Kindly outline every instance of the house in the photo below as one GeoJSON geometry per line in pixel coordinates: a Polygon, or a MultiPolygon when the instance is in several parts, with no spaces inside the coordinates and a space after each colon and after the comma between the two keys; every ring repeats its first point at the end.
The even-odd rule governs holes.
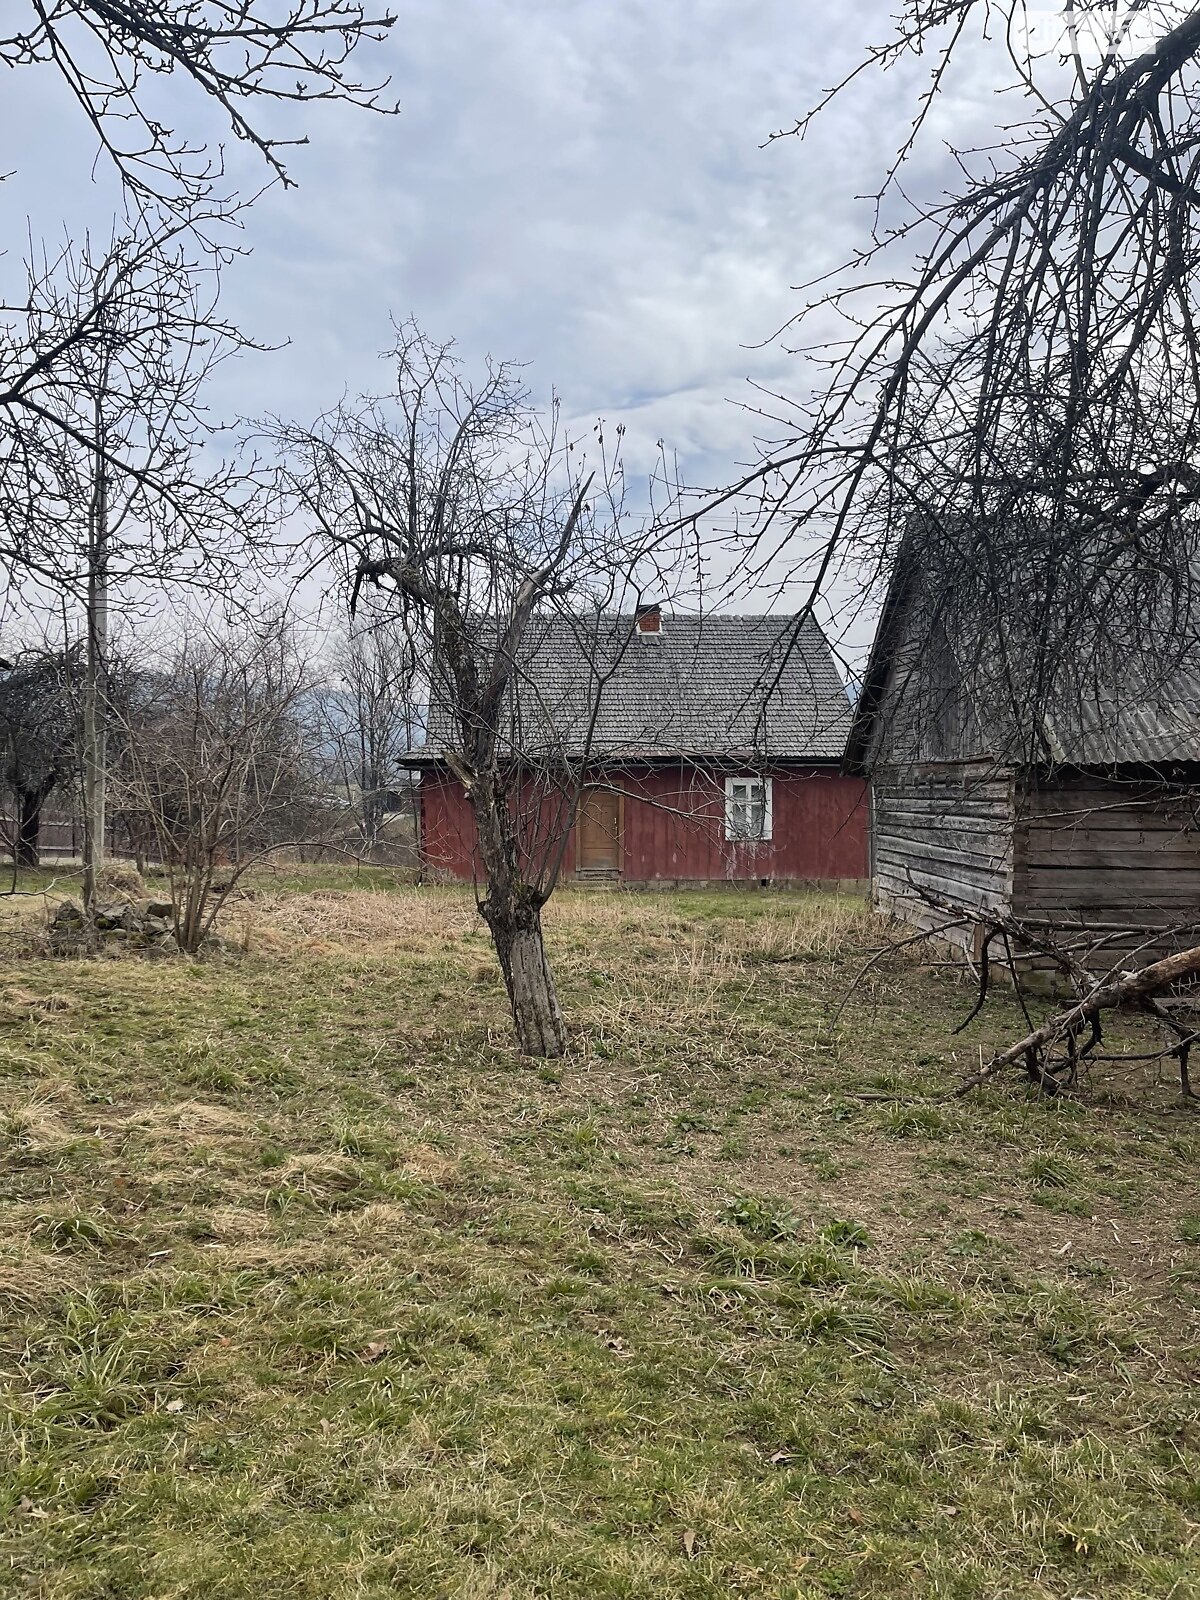
{"type": "MultiPolygon", "coordinates": [[[[848,739],[845,771],[870,782],[870,864],[875,905],[918,926],[940,929],[948,940],[977,953],[983,937],[979,917],[1007,916],[1040,930],[1080,929],[1104,939],[1113,953],[1196,940],[1164,931],[1200,921],[1200,654],[1194,640],[1164,627],[1158,659],[1114,642],[1109,660],[1079,647],[1073,655],[1065,626],[1053,657],[1034,661],[1033,628],[992,629],[970,624],[953,592],[928,593],[914,545],[902,552],[886,600],[848,739]],[[946,927],[957,909],[967,918],[959,927],[946,927]]],[[[1112,640],[1133,636],[1113,628],[1112,640]]]]}
{"type": "MultiPolygon", "coordinates": [[[[510,708],[514,768],[525,769],[517,818],[526,852],[560,850],[563,878],[648,886],[745,882],[765,886],[829,880],[864,880],[866,873],[865,784],[840,770],[852,708],[821,630],[809,622],[795,639],[788,620],[758,616],[675,617],[648,606],[635,616],[542,619],[530,633],[510,708]],[[569,770],[583,781],[565,786],[558,774],[569,770]]],[[[474,819],[446,737],[447,714],[434,695],[427,743],[410,759],[420,771],[419,826],[422,864],[432,875],[472,881],[478,869],[474,819]]]]}

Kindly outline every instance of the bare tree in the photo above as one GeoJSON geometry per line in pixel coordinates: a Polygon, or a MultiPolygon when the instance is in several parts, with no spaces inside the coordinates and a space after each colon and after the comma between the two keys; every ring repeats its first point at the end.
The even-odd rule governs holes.
{"type": "Polygon", "coordinates": [[[541,911],[555,886],[586,773],[599,696],[629,637],[599,648],[604,616],[661,554],[652,535],[622,515],[620,468],[597,429],[598,464],[591,470],[556,420],[537,414],[515,367],[492,364],[477,385],[467,379],[450,351],[406,324],[395,351],[397,389],[392,397],[341,405],[311,428],[275,425],[292,492],[350,581],[352,613],[366,585],[391,594],[396,621],[429,673],[434,736],[465,791],[476,827],[484,880],[477,903],[493,937],[522,1051],[533,1055],[561,1056],[567,1039],[543,940],[541,911]],[[562,618],[592,644],[589,680],[579,684],[569,748],[542,717],[523,723],[516,710],[523,661],[546,617],[562,618]]]}
{"type": "Polygon", "coordinates": [[[179,639],[143,672],[120,717],[121,757],[112,777],[121,814],[135,834],[153,840],[170,886],[178,946],[193,953],[211,936],[218,914],[249,868],[281,846],[316,841],[322,834],[328,812],[319,782],[318,755],[309,733],[308,704],[313,684],[301,646],[287,617],[273,612],[261,618],[191,619],[179,639]]]}
{"type": "Polygon", "coordinates": [[[413,823],[412,778],[405,761],[423,738],[424,720],[418,698],[421,680],[412,640],[402,626],[384,613],[376,617],[360,608],[358,616],[337,640],[329,665],[332,681],[321,696],[320,720],[333,774],[350,801],[359,850],[368,855],[379,848],[388,817],[401,804],[413,823]]]}
{"type": "Polygon", "coordinates": [[[79,741],[78,688],[81,675],[81,649],[75,645],[62,648],[39,647],[22,650],[0,675],[0,739],[3,749],[3,777],[12,798],[14,811],[11,847],[14,866],[29,869],[39,867],[41,820],[44,805],[55,791],[74,793],[79,741]]]}
{"type": "Polygon", "coordinates": [[[222,157],[204,144],[191,144],[164,121],[153,81],[166,77],[197,101],[216,103],[235,135],[258,150],[271,177],[289,184],[283,153],[304,138],[281,138],[268,131],[258,115],[282,102],[341,101],[384,113],[397,108],[381,98],[382,85],[364,84],[350,69],[350,56],[365,43],[384,38],[395,20],[390,14],[372,15],[356,0],[285,0],[285,4],[179,0],[153,7],[142,0],[54,0],[19,0],[0,29],[0,67],[56,70],[65,81],[100,149],[114,163],[126,193],[127,240],[119,265],[93,278],[91,294],[59,294],[53,319],[26,323],[26,311],[36,291],[72,272],[70,263],[43,263],[25,298],[0,309],[0,525],[8,532],[16,508],[18,537],[25,521],[20,508],[36,504],[42,488],[44,445],[29,453],[29,428],[60,429],[64,446],[92,440],[98,462],[111,464],[106,444],[58,405],[69,380],[106,350],[114,303],[141,294],[185,236],[216,265],[229,253],[230,228],[240,224],[244,204],[222,188],[222,157]],[[72,301],[70,323],[60,315],[72,301]]]}
{"type": "Polygon", "coordinates": [[[20,374],[13,387],[0,393],[0,556],[13,583],[30,576],[60,588],[65,576],[79,580],[89,567],[79,504],[105,500],[104,515],[114,570],[131,579],[159,573],[164,562],[175,563],[184,577],[200,577],[231,530],[244,520],[246,476],[230,467],[199,460],[214,431],[204,407],[203,386],[218,366],[251,343],[217,313],[221,264],[193,248],[182,225],[164,225],[151,237],[119,231],[100,244],[87,237],[54,253],[30,249],[20,314],[0,330],[0,369],[20,374]],[[211,543],[197,538],[202,523],[213,525],[211,543]]]}
{"type": "MultiPolygon", "coordinates": [[[[981,755],[1000,767],[1052,768],[1055,725],[1104,729],[1167,705],[1178,727],[1195,726],[1195,709],[1174,691],[1200,667],[1200,269],[1200,15],[1191,4],[1081,0],[1058,15],[1017,0],[902,0],[892,37],[831,93],[843,96],[863,71],[888,71],[918,56],[932,63],[893,166],[881,176],[871,240],[842,270],[823,280],[783,337],[806,352],[804,374],[786,394],[761,397],[763,460],[715,500],[749,516],[754,545],[746,582],[784,547],[810,584],[801,617],[838,590],[870,609],[889,592],[906,652],[895,682],[911,673],[925,701],[896,692],[888,707],[924,724],[900,730],[899,748],[946,760],[981,755]],[[952,150],[949,184],[932,200],[911,195],[908,160],[970,51],[1001,65],[1014,109],[985,150],[952,150]],[[967,685],[987,727],[950,727],[967,685]]],[[[790,130],[803,134],[821,106],[790,130]]],[[[1029,1047],[1044,1064],[1045,1038],[1029,1047]]]]}
{"type": "Polygon", "coordinates": [[[387,84],[365,85],[351,71],[348,58],[366,42],[383,39],[396,20],[390,13],[373,15],[355,0],[257,0],[173,0],[152,6],[144,0],[52,0],[23,0],[8,9],[0,42],[0,67],[48,67],[60,73],[99,146],[135,195],[186,208],[211,195],[221,176],[220,157],[180,136],[162,120],[159,96],[151,106],[151,84],[165,76],[195,100],[215,103],[235,136],[258,150],[271,174],[288,184],[283,152],[306,139],[273,137],[258,116],[273,104],[336,100],[386,112],[395,108],[380,97],[387,84]]]}
{"type": "Polygon", "coordinates": [[[41,368],[16,409],[0,454],[0,506],[4,510],[10,583],[18,587],[33,577],[54,587],[59,603],[83,610],[84,638],[81,696],[85,911],[94,916],[104,840],[110,607],[114,594],[128,602],[148,585],[191,583],[210,591],[229,578],[229,556],[253,530],[259,484],[253,471],[211,461],[211,426],[204,409],[204,386],[217,366],[247,343],[216,314],[217,274],[211,262],[197,263],[179,234],[153,252],[137,239],[117,236],[99,250],[86,241],[30,268],[23,342],[41,368]]]}
{"type": "Polygon", "coordinates": [[[807,350],[811,387],[762,400],[764,460],[718,498],[749,512],[762,558],[789,541],[812,585],[807,611],[836,579],[875,600],[915,529],[927,536],[922,559],[936,589],[957,594],[957,610],[1018,665],[1019,724],[1071,689],[1062,672],[1070,660],[1137,659],[1147,675],[1165,679],[1200,630],[1198,562],[1200,407],[1197,204],[1200,200],[1200,21],[1191,5],[1081,0],[1059,18],[1017,0],[904,0],[894,34],[832,93],[844,95],[863,70],[888,70],[917,55],[933,58],[932,74],[878,197],[873,240],[805,306],[784,337],[807,350]],[[1020,112],[983,152],[952,151],[956,184],[929,204],[909,199],[901,174],[937,99],[948,90],[961,57],[989,30],[1007,44],[1005,65],[1020,112]]]}

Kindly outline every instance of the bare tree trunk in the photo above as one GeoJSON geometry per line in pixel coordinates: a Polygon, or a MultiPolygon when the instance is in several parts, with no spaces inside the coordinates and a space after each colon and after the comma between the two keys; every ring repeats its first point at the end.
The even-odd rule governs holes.
{"type": "Polygon", "coordinates": [[[360,781],[364,852],[369,859],[373,859],[382,827],[383,806],[377,766],[368,758],[364,758],[360,781]]]}
{"type": "Polygon", "coordinates": [[[566,1032],[553,978],[546,955],[541,922],[542,895],[523,881],[503,793],[496,782],[483,793],[467,790],[475,815],[489,889],[479,908],[490,930],[506,986],[521,1053],[532,1056],[556,1058],[566,1054],[566,1032]]]}
{"type": "Polygon", "coordinates": [[[108,618],[107,527],[107,485],[103,454],[103,423],[99,401],[96,413],[97,446],[94,489],[89,526],[87,612],[87,643],[83,697],[84,881],[83,886],[84,907],[89,926],[93,926],[97,909],[98,879],[104,863],[107,746],[106,689],[108,618]]]}
{"type": "Polygon", "coordinates": [[[566,1034],[555,986],[545,952],[539,905],[528,897],[531,891],[518,889],[516,897],[491,886],[481,909],[491,932],[510,1001],[519,1047],[524,1055],[553,1058],[560,1057],[566,1052],[566,1034]]]}
{"type": "Polygon", "coordinates": [[[18,813],[14,847],[14,860],[18,868],[34,870],[40,867],[40,823],[44,796],[39,790],[21,790],[18,794],[18,813]]]}
{"type": "Polygon", "coordinates": [[[147,854],[144,840],[140,832],[127,823],[126,832],[130,850],[134,857],[136,870],[140,876],[144,877],[147,871],[147,854]]]}

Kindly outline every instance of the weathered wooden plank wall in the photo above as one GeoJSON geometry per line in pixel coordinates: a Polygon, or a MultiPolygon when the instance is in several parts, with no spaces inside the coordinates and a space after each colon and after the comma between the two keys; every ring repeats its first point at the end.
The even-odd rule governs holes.
{"type": "MultiPolygon", "coordinates": [[[[889,767],[877,773],[873,786],[872,866],[876,901],[880,909],[900,915],[918,926],[931,927],[945,923],[946,916],[922,898],[925,894],[975,912],[1006,912],[1011,905],[1013,858],[1013,781],[1011,773],[983,761],[924,763],[889,767]]],[[[971,930],[952,933],[953,941],[969,947],[975,939],[971,930]]]]}
{"type": "Polygon", "coordinates": [[[867,803],[865,782],[822,769],[778,769],[773,772],[773,824],[771,840],[753,844],[729,842],[724,837],[724,779],[705,773],[691,773],[678,768],[657,768],[625,779],[624,877],[632,882],[681,881],[790,881],[864,879],[867,875],[867,803]]]}
{"type": "Polygon", "coordinates": [[[1167,926],[1200,917],[1200,790],[1146,783],[1124,783],[1101,776],[1073,775],[1026,783],[1019,798],[1020,814],[1014,883],[1014,909],[1019,916],[1050,919],[1076,918],[1094,923],[1167,926]]]}

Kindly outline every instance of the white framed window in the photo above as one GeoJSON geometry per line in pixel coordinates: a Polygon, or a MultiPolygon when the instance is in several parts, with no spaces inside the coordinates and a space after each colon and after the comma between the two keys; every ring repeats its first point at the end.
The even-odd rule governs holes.
{"type": "Polygon", "coordinates": [[[748,843],[769,842],[772,837],[772,779],[749,775],[727,777],[725,781],[725,836],[727,840],[748,843]]]}

